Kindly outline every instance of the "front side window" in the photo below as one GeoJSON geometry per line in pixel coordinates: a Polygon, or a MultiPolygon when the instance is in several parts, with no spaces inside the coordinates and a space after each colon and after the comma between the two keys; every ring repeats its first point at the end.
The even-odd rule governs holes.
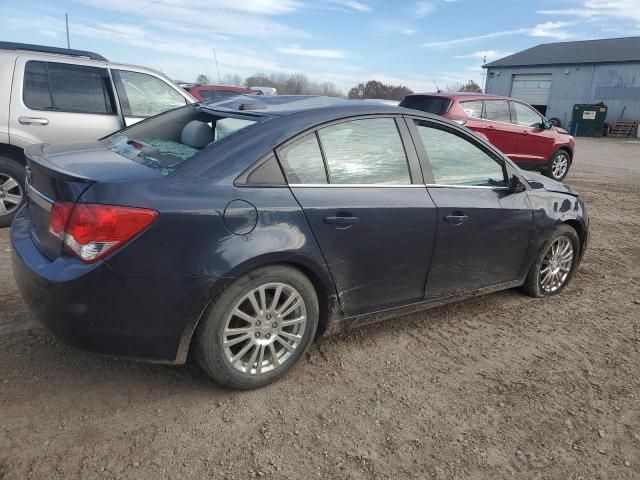
{"type": "Polygon", "coordinates": [[[504,100],[486,100],[484,103],[484,114],[483,118],[487,120],[505,123],[510,123],[511,119],[509,105],[508,101],[504,100]]]}
{"type": "Polygon", "coordinates": [[[394,119],[390,118],[374,118],[348,121],[323,128],[318,131],[325,157],[329,174],[331,184],[411,184],[411,179],[407,159],[399,132],[394,119]]]}
{"type": "Polygon", "coordinates": [[[116,87],[124,115],[135,117],[149,117],[177,107],[184,106],[187,102],[183,96],[163,80],[148,74],[124,70],[113,70],[116,87]]]}
{"type": "Polygon", "coordinates": [[[159,171],[163,175],[168,175],[195,156],[210,144],[217,142],[234,133],[250,127],[256,123],[255,119],[226,117],[224,113],[209,110],[197,104],[193,104],[135,124],[128,128],[108,136],[101,140],[106,146],[116,153],[138,163],[159,171]]]}
{"type": "Polygon", "coordinates": [[[541,116],[535,111],[531,108],[525,105],[520,103],[514,102],[513,104],[516,117],[516,121],[519,126],[524,126],[529,127],[540,128],[543,122],[541,116]]]}
{"type": "Polygon", "coordinates": [[[323,159],[316,135],[314,132],[303,137],[288,145],[279,151],[278,156],[287,179],[290,184],[327,184],[327,178],[323,159]]]}
{"type": "Polygon", "coordinates": [[[431,127],[417,122],[416,127],[426,149],[436,185],[465,186],[506,186],[505,178],[502,166],[488,154],[468,140],[449,131],[431,127]]]}
{"type": "Polygon", "coordinates": [[[112,94],[107,70],[103,68],[54,62],[28,61],[25,66],[23,97],[26,106],[35,109],[75,113],[106,114],[112,115],[116,113],[115,105],[112,94]]]}

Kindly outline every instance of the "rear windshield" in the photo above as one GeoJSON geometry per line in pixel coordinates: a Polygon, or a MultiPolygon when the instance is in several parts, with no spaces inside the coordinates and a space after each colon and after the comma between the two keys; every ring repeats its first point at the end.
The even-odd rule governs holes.
{"type": "Polygon", "coordinates": [[[419,110],[437,115],[441,115],[447,112],[452,101],[449,98],[421,96],[407,96],[400,102],[399,106],[419,110]]]}
{"type": "Polygon", "coordinates": [[[256,123],[255,119],[227,117],[222,113],[210,111],[200,105],[189,105],[160,115],[132,126],[102,139],[103,143],[113,151],[129,159],[159,171],[163,175],[169,175],[209,145],[256,123]]]}

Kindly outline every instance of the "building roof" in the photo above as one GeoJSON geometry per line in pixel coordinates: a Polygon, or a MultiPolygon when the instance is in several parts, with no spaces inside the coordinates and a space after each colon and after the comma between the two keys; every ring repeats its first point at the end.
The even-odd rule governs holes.
{"type": "Polygon", "coordinates": [[[542,44],[486,64],[483,68],[520,66],[600,63],[640,62],[640,37],[626,37],[619,38],[565,42],[542,44]]]}

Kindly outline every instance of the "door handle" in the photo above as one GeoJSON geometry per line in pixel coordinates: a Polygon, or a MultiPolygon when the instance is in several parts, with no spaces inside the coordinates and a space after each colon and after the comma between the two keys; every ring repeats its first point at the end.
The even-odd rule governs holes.
{"type": "Polygon", "coordinates": [[[348,225],[359,222],[359,217],[347,216],[329,216],[324,218],[325,223],[329,224],[344,225],[348,225]]]}
{"type": "Polygon", "coordinates": [[[529,132],[527,131],[522,131],[522,134],[525,135],[529,135],[529,132]]]}
{"type": "Polygon", "coordinates": [[[495,130],[495,127],[490,125],[491,126],[486,127],[491,130],[495,130]]]}
{"type": "Polygon", "coordinates": [[[467,220],[468,220],[468,216],[466,215],[449,215],[444,217],[444,221],[455,225],[459,225],[463,223],[467,220]]]}
{"type": "Polygon", "coordinates": [[[19,123],[25,125],[33,124],[46,125],[50,122],[47,118],[36,117],[32,117],[20,116],[18,119],[19,123]]]}

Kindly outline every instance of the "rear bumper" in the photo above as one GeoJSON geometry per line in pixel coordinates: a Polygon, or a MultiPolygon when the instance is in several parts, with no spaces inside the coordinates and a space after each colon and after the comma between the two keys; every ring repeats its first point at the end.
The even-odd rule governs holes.
{"type": "Polygon", "coordinates": [[[72,257],[60,257],[52,262],[40,253],[30,237],[27,220],[23,209],[13,222],[11,236],[14,278],[26,302],[42,324],[64,343],[75,348],[96,353],[164,363],[183,363],[186,358],[190,337],[200,315],[207,304],[216,280],[206,277],[163,275],[124,275],[116,272],[103,262],[87,265],[72,257]]]}

